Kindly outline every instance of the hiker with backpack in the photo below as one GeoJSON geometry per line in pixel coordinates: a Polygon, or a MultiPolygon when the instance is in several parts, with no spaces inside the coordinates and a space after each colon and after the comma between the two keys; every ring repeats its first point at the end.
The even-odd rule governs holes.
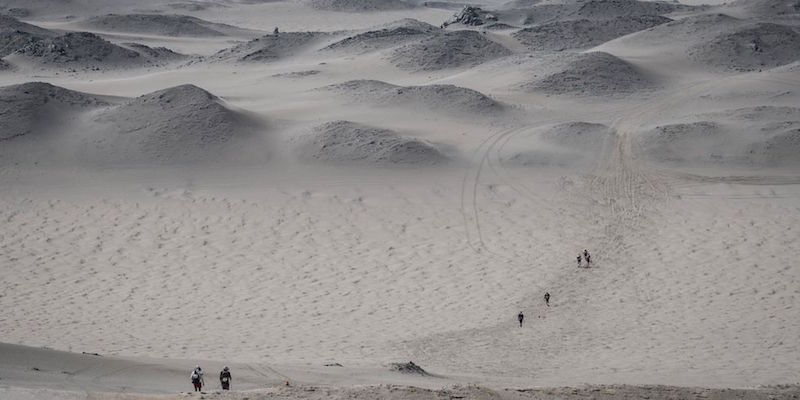
{"type": "Polygon", "coordinates": [[[591,256],[589,252],[585,249],[583,253],[584,259],[586,260],[587,268],[590,266],[591,262],[591,256]]]}
{"type": "Polygon", "coordinates": [[[219,379],[220,379],[221,386],[223,390],[230,390],[230,387],[232,378],[228,366],[224,366],[223,370],[220,373],[219,379]]]}
{"type": "Polygon", "coordinates": [[[549,292],[546,292],[544,295],[544,299],[546,303],[547,307],[549,307],[549,304],[550,296],[549,292]]]}
{"type": "Polygon", "coordinates": [[[521,311],[520,311],[517,317],[519,322],[519,326],[522,327],[523,322],[524,318],[523,312],[521,311]]]}
{"type": "Polygon", "coordinates": [[[194,391],[201,391],[204,384],[203,376],[203,372],[200,366],[198,364],[190,375],[190,378],[194,388],[194,391]]]}

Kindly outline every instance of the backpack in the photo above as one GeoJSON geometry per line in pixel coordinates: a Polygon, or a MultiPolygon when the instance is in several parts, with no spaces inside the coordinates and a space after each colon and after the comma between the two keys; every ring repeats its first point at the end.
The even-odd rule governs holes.
{"type": "Polygon", "coordinates": [[[197,372],[193,372],[191,376],[192,383],[198,383],[200,378],[197,372]]]}

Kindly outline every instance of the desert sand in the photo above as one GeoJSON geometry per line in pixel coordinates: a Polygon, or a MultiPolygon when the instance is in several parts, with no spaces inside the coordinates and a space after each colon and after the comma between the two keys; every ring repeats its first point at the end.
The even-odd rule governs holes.
{"type": "Polygon", "coordinates": [[[800,227],[800,6],[781,0],[740,0],[733,2],[607,0],[489,1],[464,8],[461,3],[388,0],[171,1],[0,0],[0,399],[287,398],[495,399],[648,398],[792,399],[800,396],[800,227]],[[196,364],[206,369],[206,394],[191,394],[189,374],[196,364]],[[224,364],[232,367],[234,391],[222,394],[215,376],[224,364]],[[585,248],[592,254],[591,266],[575,259],[585,248]]]}

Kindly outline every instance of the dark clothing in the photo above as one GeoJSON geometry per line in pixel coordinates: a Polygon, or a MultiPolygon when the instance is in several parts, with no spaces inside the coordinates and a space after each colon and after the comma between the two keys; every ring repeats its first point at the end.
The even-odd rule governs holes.
{"type": "Polygon", "coordinates": [[[522,312],[521,311],[518,315],[518,319],[520,326],[521,327],[522,327],[524,316],[522,312]]]}
{"type": "Polygon", "coordinates": [[[229,371],[224,371],[220,372],[220,382],[223,390],[229,390],[230,388],[230,384],[232,379],[231,375],[229,371]]]}
{"type": "Polygon", "coordinates": [[[545,300],[547,306],[549,307],[549,302],[550,296],[549,292],[546,292],[544,296],[544,300],[545,300]]]}
{"type": "Polygon", "coordinates": [[[195,391],[201,391],[204,383],[203,378],[203,371],[198,366],[192,373],[190,377],[195,391]]]}

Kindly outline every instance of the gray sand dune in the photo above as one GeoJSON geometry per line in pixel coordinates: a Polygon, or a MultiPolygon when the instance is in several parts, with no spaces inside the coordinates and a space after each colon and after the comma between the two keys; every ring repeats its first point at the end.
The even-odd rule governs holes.
{"type": "Polygon", "coordinates": [[[793,0],[737,0],[728,4],[729,7],[734,9],[738,8],[744,10],[750,17],[796,17],[800,16],[800,2],[793,0]]]}
{"type": "MultiPolygon", "coordinates": [[[[230,108],[219,98],[201,88],[191,85],[182,85],[147,94],[113,107],[102,110],[92,117],[96,127],[94,134],[88,145],[90,158],[110,162],[130,163],[143,162],[168,163],[208,161],[215,162],[227,152],[253,137],[260,127],[254,119],[230,108]]],[[[268,151],[267,147],[253,150],[257,158],[265,158],[268,151]]],[[[242,156],[241,162],[248,159],[242,156]]]]}
{"type": "Polygon", "coordinates": [[[595,151],[601,147],[604,143],[614,135],[614,130],[603,124],[584,122],[581,121],[577,122],[572,122],[556,125],[547,129],[540,134],[540,137],[544,142],[556,145],[589,151],[595,151]]]}
{"type": "Polygon", "coordinates": [[[800,60],[800,33],[791,27],[769,23],[759,23],[742,27],[732,32],[726,32],[708,41],[697,44],[688,50],[688,55],[692,59],[714,67],[742,71],[750,71],[765,68],[772,68],[800,60]]]}
{"type": "Polygon", "coordinates": [[[519,25],[525,25],[541,24],[558,21],[570,12],[575,10],[575,4],[553,3],[546,3],[520,9],[511,10],[508,12],[517,13],[520,17],[519,25]]]}
{"type": "Polygon", "coordinates": [[[416,7],[413,3],[400,0],[306,0],[306,4],[315,9],[321,10],[347,12],[369,12],[393,10],[399,10],[410,9],[416,7]]]}
{"type": "Polygon", "coordinates": [[[215,8],[228,8],[229,6],[225,4],[221,3],[214,2],[208,1],[184,1],[182,2],[167,3],[166,6],[172,9],[187,12],[197,12],[215,8]]]}
{"type": "Polygon", "coordinates": [[[185,60],[190,57],[183,54],[177,53],[165,47],[151,47],[136,43],[124,43],[121,45],[137,52],[151,60],[158,61],[168,62],[185,60]]]}
{"type": "Polygon", "coordinates": [[[47,36],[57,36],[54,32],[19,20],[9,15],[0,14],[0,32],[13,31],[18,31],[28,33],[34,35],[46,37],[47,36]]]}
{"type": "Polygon", "coordinates": [[[415,138],[402,136],[390,130],[364,125],[348,121],[333,121],[314,127],[311,132],[295,139],[295,151],[299,159],[303,161],[314,161],[334,163],[402,164],[407,165],[431,165],[443,163],[448,159],[435,146],[415,138]]]}
{"type": "Polygon", "coordinates": [[[268,62],[295,55],[309,48],[318,43],[323,39],[331,37],[332,34],[320,32],[282,32],[277,35],[271,34],[249,41],[221,51],[211,57],[212,60],[226,60],[244,62],[268,62]]]}
{"type": "Polygon", "coordinates": [[[364,32],[349,36],[330,45],[324,48],[324,50],[345,50],[361,52],[361,53],[394,47],[407,43],[411,41],[419,40],[440,30],[440,29],[432,25],[411,19],[405,19],[387,25],[379,29],[364,32]]]}
{"type": "Polygon", "coordinates": [[[399,86],[380,81],[368,80],[355,80],[329,86],[324,88],[341,94],[355,102],[382,107],[395,107],[400,106],[455,114],[486,115],[502,112],[506,108],[503,104],[481,93],[471,89],[450,85],[399,86]]]}
{"type": "Polygon", "coordinates": [[[751,145],[748,151],[761,164],[768,166],[777,166],[796,165],[800,164],[800,123],[792,127],[781,131],[773,135],[762,142],[751,145]]]}
{"type": "Polygon", "coordinates": [[[47,19],[55,17],[71,19],[78,16],[98,15],[115,12],[130,12],[136,9],[142,10],[147,9],[152,10],[157,9],[164,4],[165,0],[138,0],[134,2],[126,1],[91,0],[5,0],[0,3],[0,13],[10,14],[7,10],[14,10],[20,18],[42,18],[47,19]]]}
{"type": "Polygon", "coordinates": [[[228,8],[229,6],[225,4],[208,1],[185,1],[183,2],[178,2],[166,4],[166,6],[172,9],[177,10],[188,12],[195,12],[204,11],[209,9],[220,8],[228,8]]]}
{"type": "Polygon", "coordinates": [[[180,58],[176,53],[163,49],[151,49],[147,46],[137,45],[138,51],[112,43],[92,33],[84,32],[70,32],[61,36],[33,41],[16,51],[11,61],[22,61],[49,68],[60,69],[103,70],[117,68],[130,68],[157,65],[180,58]]]}
{"type": "Polygon", "coordinates": [[[698,115],[696,122],[668,124],[657,126],[641,134],[639,142],[644,153],[652,160],[665,163],[687,163],[693,165],[716,164],[769,166],[797,165],[800,161],[800,108],[786,107],[759,106],[698,115]]]}
{"type": "Polygon", "coordinates": [[[789,121],[800,121],[800,108],[781,106],[758,106],[754,107],[741,108],[728,111],[718,112],[710,115],[718,117],[731,119],[736,121],[747,122],[772,121],[774,120],[789,121]]]}
{"type": "Polygon", "coordinates": [[[4,71],[12,69],[11,65],[9,64],[4,60],[0,59],[0,71],[4,71]]]}
{"type": "Polygon", "coordinates": [[[610,127],[601,124],[578,121],[554,125],[534,132],[510,142],[500,154],[500,159],[502,163],[509,166],[528,167],[545,167],[592,166],[601,155],[603,147],[612,140],[614,132],[610,127]]]}
{"type": "Polygon", "coordinates": [[[515,10],[529,8],[540,4],[544,1],[540,0],[513,0],[503,3],[499,7],[500,9],[509,10],[515,10]]]}
{"type": "Polygon", "coordinates": [[[426,32],[438,31],[440,28],[436,26],[430,24],[413,18],[404,18],[397,20],[375,26],[372,30],[403,28],[411,29],[426,32]]]}
{"type": "Polygon", "coordinates": [[[572,57],[560,71],[546,75],[541,78],[522,85],[527,90],[541,91],[552,94],[564,94],[594,96],[616,96],[628,94],[657,87],[657,83],[643,72],[629,63],[608,53],[601,52],[580,53],[572,57]]]}
{"type": "Polygon", "coordinates": [[[5,15],[0,14],[0,57],[4,57],[25,46],[31,43],[48,37],[57,36],[55,32],[33,25],[19,21],[15,18],[5,15]]]}
{"type": "Polygon", "coordinates": [[[679,11],[687,11],[693,8],[691,7],[675,3],[656,1],[624,0],[591,0],[577,4],[577,9],[566,14],[568,18],[581,19],[587,19],[610,18],[622,16],[646,16],[663,15],[679,11]]]}
{"type": "Polygon", "coordinates": [[[519,29],[519,27],[514,26],[504,23],[494,23],[484,27],[484,29],[495,31],[496,30],[512,30],[519,29]]]}
{"type": "Polygon", "coordinates": [[[8,16],[16,18],[26,18],[30,16],[30,10],[20,7],[10,7],[8,8],[0,8],[0,12],[8,16]]]}
{"type": "MultiPolygon", "coordinates": [[[[515,6],[508,5],[511,9],[498,11],[496,15],[500,16],[500,20],[514,22],[513,15],[522,16],[521,24],[526,25],[552,23],[561,21],[584,20],[607,20],[618,17],[644,17],[665,16],[672,13],[690,11],[698,8],[673,2],[630,0],[589,0],[591,1],[565,2],[545,2],[528,5],[522,4],[515,6]]],[[[625,24],[624,20],[618,20],[614,24],[625,24]]]]}
{"type": "Polygon", "coordinates": [[[718,157],[723,157],[720,153],[725,150],[718,148],[725,140],[724,130],[718,123],[710,121],[700,121],[692,123],[681,123],[659,126],[650,131],[643,133],[641,139],[641,145],[643,150],[648,157],[657,161],[665,162],[710,161],[718,157]],[[721,152],[714,155],[714,151],[721,152]]]}
{"type": "Polygon", "coordinates": [[[729,29],[742,21],[729,15],[721,13],[712,13],[708,14],[702,14],[679,19],[669,22],[654,29],[649,32],[654,35],[665,36],[665,39],[670,38],[681,39],[683,38],[702,37],[710,32],[716,32],[729,29]]]}
{"type": "Polygon", "coordinates": [[[453,68],[472,67],[491,60],[510,55],[511,51],[499,44],[488,39],[483,35],[475,31],[462,30],[458,31],[448,32],[429,37],[417,43],[409,44],[396,49],[390,57],[390,61],[399,68],[414,71],[432,71],[453,68]]]}
{"type": "Polygon", "coordinates": [[[551,50],[560,51],[566,49],[576,49],[589,48],[619,37],[669,22],[668,18],[660,16],[623,16],[614,18],[593,20],[586,19],[558,21],[526,28],[512,34],[515,38],[531,50],[551,50]]]}
{"type": "Polygon", "coordinates": [[[688,48],[695,44],[710,40],[721,34],[734,31],[737,27],[745,25],[745,22],[726,14],[712,13],[686,17],[652,27],[615,40],[615,44],[622,46],[663,46],[671,48],[677,46],[688,48]]]}
{"type": "Polygon", "coordinates": [[[21,48],[23,48],[43,39],[45,37],[31,34],[26,32],[18,31],[4,31],[0,33],[0,57],[4,57],[9,55],[21,48]]]}
{"type": "Polygon", "coordinates": [[[244,31],[234,26],[211,22],[191,16],[172,14],[109,14],[90,18],[80,24],[81,27],[113,32],[120,32],[167,36],[206,37],[223,36],[244,31]]]}
{"type": "Polygon", "coordinates": [[[6,140],[34,134],[39,135],[62,128],[57,122],[72,118],[77,114],[88,110],[108,105],[105,101],[97,97],[87,94],[70,90],[42,82],[32,82],[23,84],[0,87],[0,140],[6,140]]]}

